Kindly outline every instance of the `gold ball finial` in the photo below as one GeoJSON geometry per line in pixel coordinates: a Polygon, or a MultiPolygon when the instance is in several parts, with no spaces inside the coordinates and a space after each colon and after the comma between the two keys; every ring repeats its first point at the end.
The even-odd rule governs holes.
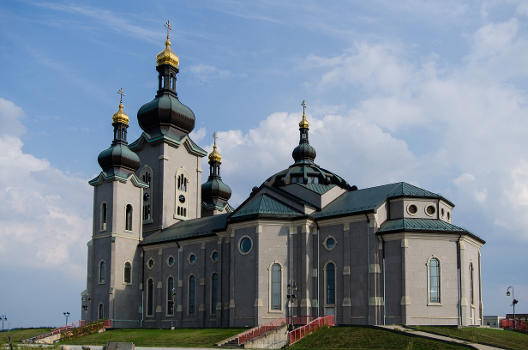
{"type": "Polygon", "coordinates": [[[172,52],[171,48],[170,35],[170,31],[172,28],[168,19],[165,25],[167,29],[167,35],[165,45],[165,49],[159,53],[156,57],[157,65],[168,64],[178,68],[179,64],[179,57],[172,52]]]}
{"type": "Polygon", "coordinates": [[[216,162],[221,163],[221,159],[222,159],[221,155],[218,153],[217,148],[216,142],[217,138],[217,134],[216,131],[213,135],[214,140],[213,151],[209,154],[208,158],[210,163],[212,162],[216,162]]]}
{"type": "Polygon", "coordinates": [[[128,125],[129,123],[129,119],[128,115],[124,113],[123,97],[125,94],[122,88],[116,92],[121,95],[120,96],[120,102],[118,110],[116,113],[114,113],[112,117],[113,123],[122,123],[128,125]]]}
{"type": "Polygon", "coordinates": [[[299,123],[299,128],[302,129],[307,129],[309,128],[309,124],[306,118],[305,112],[306,106],[306,104],[304,100],[303,100],[301,104],[302,108],[303,108],[303,112],[302,119],[299,123]]]}

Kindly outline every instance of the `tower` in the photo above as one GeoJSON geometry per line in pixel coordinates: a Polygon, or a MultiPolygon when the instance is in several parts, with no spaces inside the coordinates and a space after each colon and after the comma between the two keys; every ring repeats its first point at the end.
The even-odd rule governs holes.
{"type": "Polygon", "coordinates": [[[167,22],[167,36],[164,49],[156,57],[158,77],[158,90],[153,100],[143,105],[137,113],[138,122],[143,131],[139,139],[130,145],[131,149],[138,153],[141,160],[140,168],[136,174],[149,185],[144,197],[142,222],[144,226],[144,232],[147,236],[182,220],[197,218],[201,217],[201,160],[207,153],[190,139],[189,134],[194,128],[195,122],[195,116],[192,110],[180,102],[176,89],[176,77],[179,72],[179,58],[171,49],[171,44],[169,34],[171,25],[167,22]]]}
{"type": "MultiPolygon", "coordinates": [[[[137,320],[139,309],[131,305],[136,305],[139,298],[139,292],[141,264],[137,247],[142,238],[141,218],[143,190],[149,186],[136,177],[135,172],[139,167],[140,163],[138,155],[128,148],[127,133],[129,118],[125,113],[122,101],[124,92],[120,88],[121,99],[118,111],[112,116],[114,136],[111,146],[99,154],[98,161],[102,169],[101,173],[88,183],[94,187],[93,230],[92,238],[88,243],[88,256],[87,289],[83,294],[83,305],[82,315],[84,320],[110,319],[121,320],[137,320]]],[[[135,326],[134,322],[128,326],[135,326]]]]}
{"type": "Polygon", "coordinates": [[[215,132],[214,137],[214,143],[212,152],[208,155],[210,170],[208,180],[202,186],[202,216],[209,216],[233,211],[227,201],[231,196],[231,188],[223,182],[220,174],[221,156],[218,152],[216,142],[217,138],[215,132]]]}

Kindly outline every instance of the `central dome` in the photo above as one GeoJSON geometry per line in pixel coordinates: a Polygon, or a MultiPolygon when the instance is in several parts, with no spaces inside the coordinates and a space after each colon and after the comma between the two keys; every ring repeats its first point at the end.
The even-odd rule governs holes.
{"type": "Polygon", "coordinates": [[[194,129],[195,123],[195,116],[192,110],[180,102],[177,97],[169,93],[167,93],[157,96],[151,101],[143,105],[139,110],[137,116],[140,127],[146,132],[151,132],[159,130],[165,127],[173,127],[180,130],[185,133],[189,133],[194,129]]]}

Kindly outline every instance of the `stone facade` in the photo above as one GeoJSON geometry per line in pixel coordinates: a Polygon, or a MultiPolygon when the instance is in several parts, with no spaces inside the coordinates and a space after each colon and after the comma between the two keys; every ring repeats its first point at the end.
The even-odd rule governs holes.
{"type": "MultiPolygon", "coordinates": [[[[125,161],[101,162],[104,171],[89,183],[94,187],[93,234],[88,244],[87,288],[82,294],[82,316],[83,320],[112,319],[114,327],[250,327],[289,315],[301,316],[336,315],[336,324],[482,325],[481,266],[480,249],[485,242],[474,234],[452,224],[454,205],[442,196],[405,183],[398,183],[359,189],[315,163],[315,150],[308,142],[309,125],[304,114],[300,125],[300,141],[293,153],[294,163],[256,187],[246,201],[233,210],[227,202],[231,191],[220,179],[221,156],[215,151],[209,156],[210,174],[207,193],[202,193],[201,159],[207,154],[189,138],[191,121],[194,126],[194,113],[179,106],[168,108],[172,119],[163,118],[164,109],[159,109],[159,128],[147,130],[128,147],[125,137],[114,141],[126,157],[125,161]],[[289,304],[287,297],[289,283],[296,284],[295,300],[289,304]],[[126,152],[137,154],[139,165],[135,165],[133,156],[126,152]]],[[[155,99],[174,98],[177,67],[158,62],[160,85],[155,99]]],[[[125,126],[114,121],[115,130],[126,130],[128,118],[125,126]]],[[[146,126],[144,114],[146,104],[137,114],[146,126]]]]}

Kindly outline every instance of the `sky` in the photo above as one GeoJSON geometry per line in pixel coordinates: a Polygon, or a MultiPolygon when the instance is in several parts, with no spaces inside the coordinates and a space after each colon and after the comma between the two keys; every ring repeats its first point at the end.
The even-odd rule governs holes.
{"type": "Polygon", "coordinates": [[[86,287],[86,245],[91,235],[93,189],[87,183],[100,172],[96,155],[110,145],[112,138],[111,117],[120,102],[116,91],[123,87],[125,111],[131,118],[128,139],[133,142],[141,133],[135,116],[140,106],[154,98],[157,85],[154,56],[163,49],[166,33],[164,23],[170,19],[172,48],[181,60],[177,86],[179,99],[196,113],[196,125],[191,137],[205,149],[211,150],[213,132],[217,131],[219,150],[223,155],[222,176],[234,192],[230,204],[237,206],[270,175],[292,164],[291,152],[297,142],[302,99],[306,100],[311,143],[317,150],[316,162],[361,188],[402,181],[439,193],[456,204],[452,221],[488,241],[482,249],[483,302],[485,315],[502,315],[511,311],[511,299],[505,295],[508,286],[514,286],[518,312],[528,313],[528,150],[528,1],[425,1],[411,0],[334,1],[228,0],[198,1],[23,1],[5,0],[0,3],[0,265],[0,315],[7,315],[6,327],[52,326],[64,323],[63,311],[71,312],[70,320],[80,319],[80,294],[86,287]]]}

